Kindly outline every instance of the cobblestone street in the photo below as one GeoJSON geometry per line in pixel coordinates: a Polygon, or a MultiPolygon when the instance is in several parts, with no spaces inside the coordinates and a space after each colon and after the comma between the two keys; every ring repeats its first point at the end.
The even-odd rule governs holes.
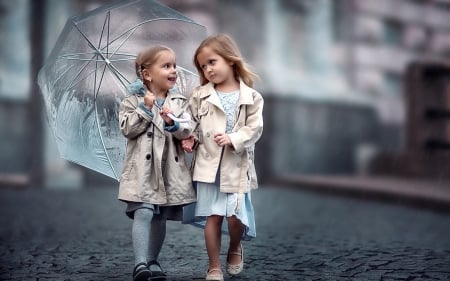
{"type": "MultiPolygon", "coordinates": [[[[241,276],[232,278],[226,275],[226,280],[450,280],[450,214],[365,200],[334,196],[328,196],[291,189],[272,186],[263,186],[252,194],[257,222],[257,237],[254,241],[244,242],[245,270],[241,276]]],[[[0,189],[1,226],[0,235],[0,280],[132,280],[133,256],[131,244],[131,221],[123,214],[124,204],[116,200],[116,187],[70,190],[29,189],[24,191],[0,189]]],[[[207,266],[207,257],[203,242],[203,234],[200,229],[172,222],[168,226],[168,233],[160,261],[169,276],[168,280],[202,280],[207,266]]],[[[225,262],[227,239],[224,235],[221,259],[225,262]]]]}

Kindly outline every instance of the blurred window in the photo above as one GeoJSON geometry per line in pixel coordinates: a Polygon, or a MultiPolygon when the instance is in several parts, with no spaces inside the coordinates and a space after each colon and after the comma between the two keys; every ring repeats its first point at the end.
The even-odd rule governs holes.
{"type": "Polygon", "coordinates": [[[392,20],[387,20],[385,21],[384,30],[384,40],[388,45],[397,46],[401,45],[403,36],[403,26],[398,21],[392,20]]]}
{"type": "Polygon", "coordinates": [[[26,100],[29,94],[29,90],[30,84],[29,80],[30,70],[30,53],[29,30],[29,0],[0,0],[0,99],[17,100],[26,100]]]}
{"type": "Polygon", "coordinates": [[[445,11],[450,12],[450,1],[442,0],[438,0],[436,1],[435,1],[434,5],[435,5],[437,9],[445,11]]]}
{"type": "Polygon", "coordinates": [[[384,76],[385,80],[386,91],[384,91],[388,94],[394,95],[398,95],[402,94],[402,82],[403,82],[401,74],[393,72],[385,72],[384,76]]]}

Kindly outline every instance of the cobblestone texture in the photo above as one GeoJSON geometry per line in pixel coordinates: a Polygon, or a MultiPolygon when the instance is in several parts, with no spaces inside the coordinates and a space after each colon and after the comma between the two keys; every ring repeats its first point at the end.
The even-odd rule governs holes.
{"type": "MultiPolygon", "coordinates": [[[[257,223],[257,239],[244,243],[245,269],[241,276],[232,278],[227,275],[225,280],[450,280],[450,214],[355,199],[318,195],[285,188],[264,186],[253,194],[257,223]]],[[[131,280],[133,257],[130,237],[131,221],[123,214],[124,204],[116,200],[116,187],[109,188],[85,189],[79,191],[30,189],[25,191],[18,191],[7,189],[0,190],[0,280],[131,280]]],[[[168,233],[160,261],[167,272],[170,280],[203,280],[207,262],[201,229],[172,222],[168,224],[168,233]]],[[[224,262],[228,239],[224,235],[222,256],[224,262]]]]}

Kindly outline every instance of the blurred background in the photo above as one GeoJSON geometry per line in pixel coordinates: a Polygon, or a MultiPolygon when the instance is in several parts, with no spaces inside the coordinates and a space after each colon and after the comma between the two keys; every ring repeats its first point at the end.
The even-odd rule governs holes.
{"type": "MultiPolygon", "coordinates": [[[[262,1],[214,0],[163,0],[159,2],[182,13],[208,28],[208,34],[223,32],[230,34],[236,41],[246,59],[260,77],[255,87],[265,98],[264,118],[265,124],[264,134],[256,149],[256,162],[259,178],[262,183],[294,175],[311,176],[390,177],[444,182],[450,178],[450,5],[449,0],[266,0],[262,1]]],[[[37,74],[53,47],[67,20],[71,17],[110,2],[103,0],[0,0],[0,186],[63,188],[79,188],[96,185],[116,185],[117,181],[60,158],[54,139],[47,123],[37,79],[37,74]]]]}

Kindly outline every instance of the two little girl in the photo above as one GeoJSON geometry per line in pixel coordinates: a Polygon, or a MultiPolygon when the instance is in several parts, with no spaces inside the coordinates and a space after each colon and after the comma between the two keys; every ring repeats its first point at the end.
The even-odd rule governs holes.
{"type": "Polygon", "coordinates": [[[194,62],[200,76],[201,85],[194,90],[188,102],[182,95],[170,91],[176,82],[175,55],[169,48],[155,47],[141,52],[136,60],[136,71],[146,90],[136,90],[122,102],[119,117],[121,130],[128,139],[127,154],[120,184],[119,199],[127,202],[127,216],[134,218],[132,236],[135,257],[134,280],[165,279],[165,275],[157,260],[165,235],[165,223],[167,219],[181,220],[181,206],[197,200],[196,215],[198,220],[204,219],[204,234],[209,263],[205,280],[224,280],[220,259],[221,231],[223,222],[226,217],[230,239],[225,271],[234,276],[243,270],[244,252],[241,239],[256,237],[255,224],[250,191],[258,187],[254,164],[254,145],[261,135],[263,127],[262,111],[263,99],[259,93],[251,88],[256,75],[248,69],[236,45],[229,36],[221,34],[206,38],[195,51],[194,62]],[[183,150],[194,153],[192,179],[185,164],[183,150]],[[186,112],[192,115],[192,122],[179,123],[172,120],[170,114],[178,116],[186,112]],[[196,183],[197,190],[196,199],[191,179],[196,183]],[[152,105],[157,102],[161,110],[152,105]]]}

